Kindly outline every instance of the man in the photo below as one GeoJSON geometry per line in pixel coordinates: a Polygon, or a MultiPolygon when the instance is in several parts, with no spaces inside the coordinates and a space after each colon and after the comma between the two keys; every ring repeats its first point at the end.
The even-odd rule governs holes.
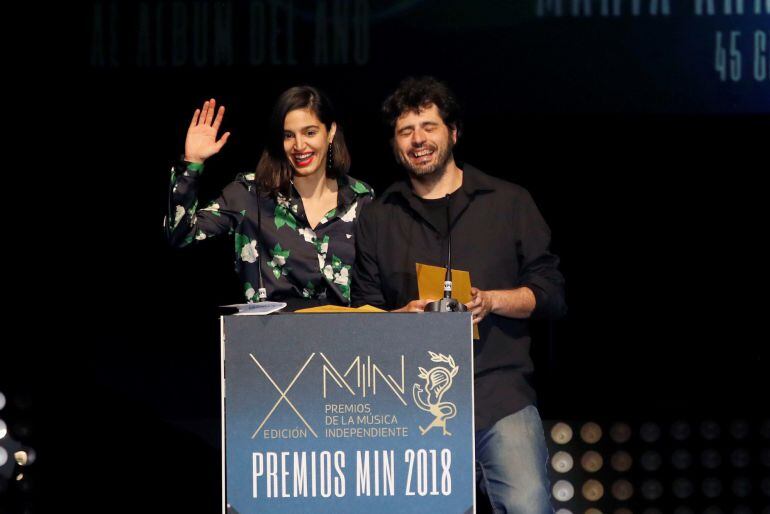
{"type": "MultiPolygon", "coordinates": [[[[479,328],[480,339],[474,343],[475,424],[476,434],[477,482],[489,497],[495,512],[536,513],[552,512],[547,475],[547,450],[541,421],[535,405],[535,393],[530,381],[533,372],[527,318],[536,317],[558,318],[565,313],[562,274],[557,270],[558,258],[549,252],[550,231],[528,192],[521,187],[487,175],[472,166],[456,164],[452,151],[461,131],[458,105],[449,88],[431,77],[405,79],[383,105],[383,112],[392,129],[392,145],[395,157],[408,173],[408,179],[395,184],[362,212],[356,235],[357,253],[352,295],[354,305],[368,304],[398,312],[422,312],[428,300],[418,300],[415,263],[445,265],[447,229],[451,228],[453,268],[469,271],[473,285],[471,302],[466,304],[479,328]],[[451,223],[447,226],[447,201],[451,223]]],[[[514,150],[496,136],[490,140],[490,151],[508,153],[514,150]]]]}

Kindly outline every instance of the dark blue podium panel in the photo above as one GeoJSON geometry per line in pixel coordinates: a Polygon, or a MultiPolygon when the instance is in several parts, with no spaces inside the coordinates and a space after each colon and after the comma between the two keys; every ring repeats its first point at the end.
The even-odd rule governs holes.
{"type": "Polygon", "coordinates": [[[265,316],[230,316],[222,318],[223,354],[223,475],[227,510],[234,513],[365,513],[369,514],[420,513],[464,514],[474,511],[473,375],[471,314],[350,314],[284,314],[265,316]]]}

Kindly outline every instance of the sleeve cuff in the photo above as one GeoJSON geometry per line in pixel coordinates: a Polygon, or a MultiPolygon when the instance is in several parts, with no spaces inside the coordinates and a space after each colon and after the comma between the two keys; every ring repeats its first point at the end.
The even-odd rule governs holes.
{"type": "Polygon", "coordinates": [[[186,165],[186,169],[190,171],[194,171],[198,173],[202,172],[204,168],[204,163],[199,163],[184,161],[186,165]]]}
{"type": "Polygon", "coordinates": [[[184,159],[180,157],[173,165],[173,170],[177,177],[182,175],[186,173],[188,176],[197,177],[201,174],[204,168],[204,163],[196,163],[183,160],[184,159]]]}

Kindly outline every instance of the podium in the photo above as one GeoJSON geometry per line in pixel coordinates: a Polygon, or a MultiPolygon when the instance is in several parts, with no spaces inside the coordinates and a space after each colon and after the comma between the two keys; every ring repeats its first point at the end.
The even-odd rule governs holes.
{"type": "Polygon", "coordinates": [[[475,511],[473,401],[472,323],[470,314],[344,313],[336,314],[280,314],[265,316],[222,316],[222,439],[223,512],[235,514],[270,513],[388,514],[417,513],[467,514],[475,511]]]}

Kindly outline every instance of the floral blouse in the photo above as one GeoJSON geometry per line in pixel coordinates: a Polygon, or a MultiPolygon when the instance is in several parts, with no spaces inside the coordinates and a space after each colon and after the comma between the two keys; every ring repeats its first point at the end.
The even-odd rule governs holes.
{"type": "Polygon", "coordinates": [[[293,185],[289,198],[281,194],[274,196],[257,192],[254,173],[239,174],[234,181],[226,186],[219,197],[203,209],[199,209],[197,195],[203,164],[180,162],[171,168],[169,213],[164,222],[167,238],[173,246],[181,247],[223,234],[233,234],[236,270],[243,283],[243,292],[247,302],[257,302],[260,267],[268,299],[278,301],[296,298],[314,299],[344,305],[350,304],[351,268],[355,259],[355,225],[362,208],[373,199],[373,189],[366,184],[346,175],[338,179],[338,205],[323,217],[314,230],[309,226],[300,197],[293,185]]]}

